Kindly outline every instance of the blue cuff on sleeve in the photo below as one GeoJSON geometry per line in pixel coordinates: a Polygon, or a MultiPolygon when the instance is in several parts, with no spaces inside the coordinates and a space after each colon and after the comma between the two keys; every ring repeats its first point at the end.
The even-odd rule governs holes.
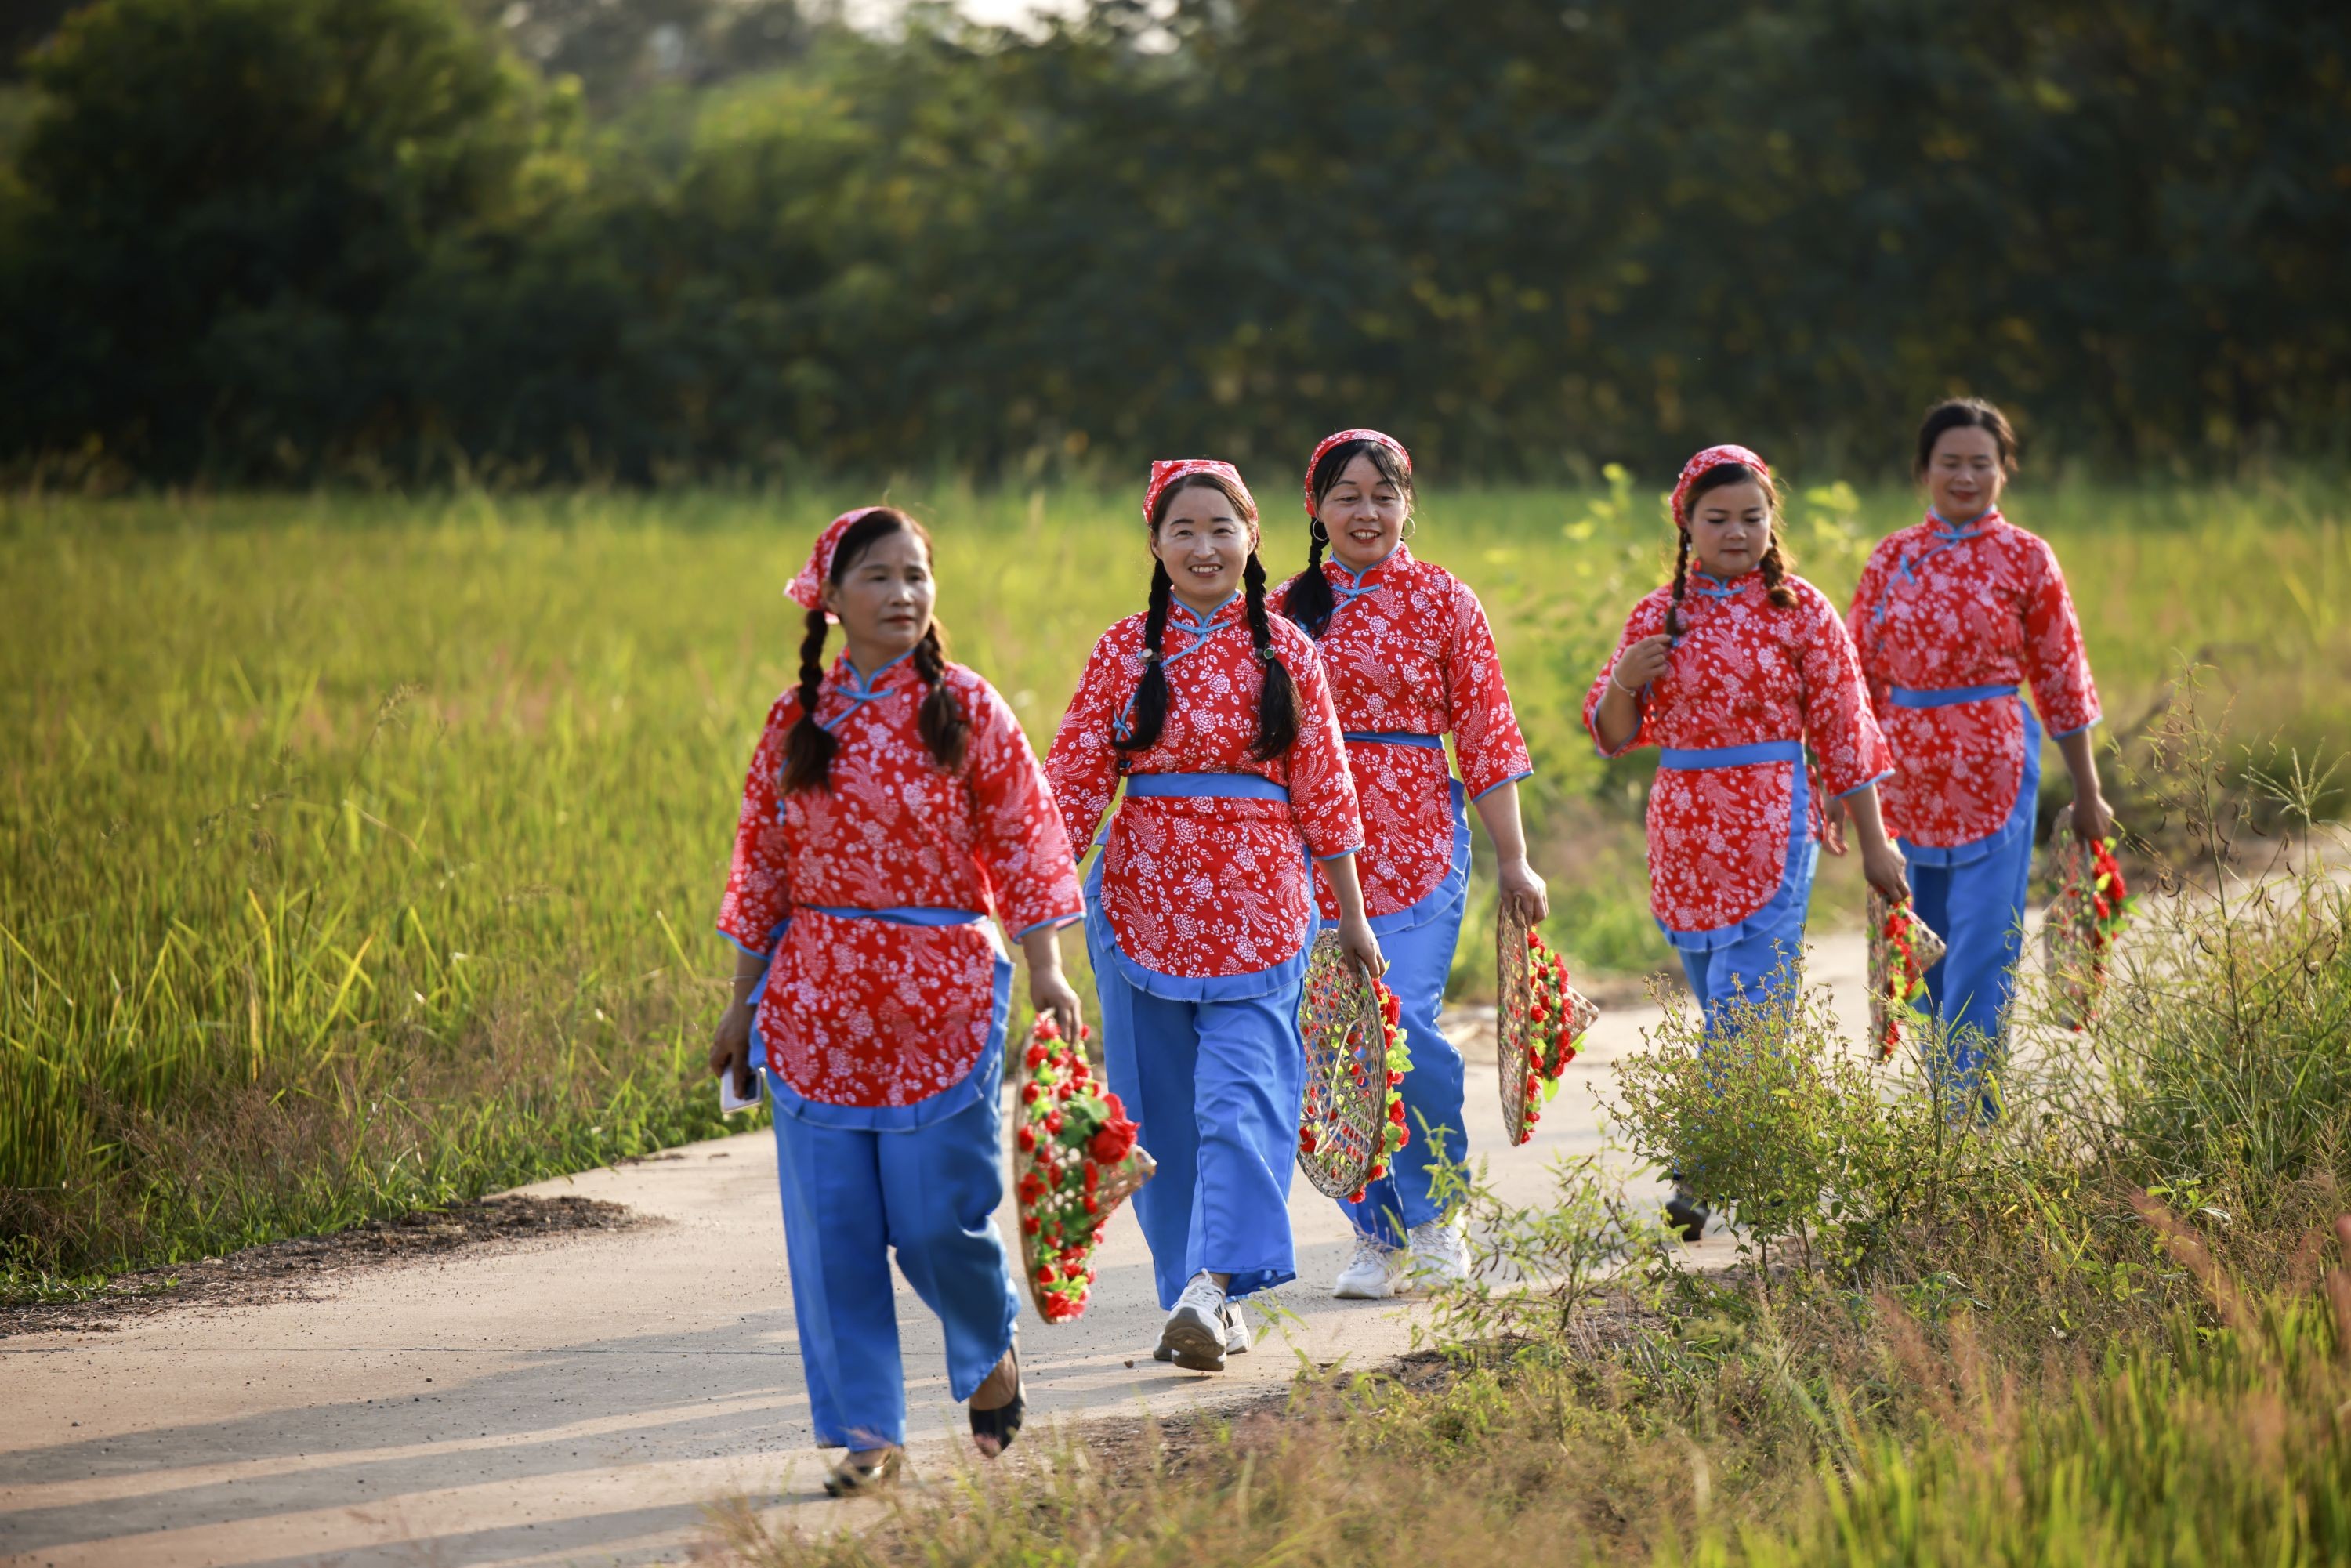
{"type": "Polygon", "coordinates": [[[1844,791],[1835,792],[1834,798],[1843,800],[1871,787],[1893,776],[1893,769],[1888,769],[1861,782],[1844,791]]]}
{"type": "Polygon", "coordinates": [[[1486,796],[1505,786],[1522,781],[1533,776],[1532,769],[1527,770],[1509,776],[1471,797],[1472,800],[1482,800],[1486,796]]]}

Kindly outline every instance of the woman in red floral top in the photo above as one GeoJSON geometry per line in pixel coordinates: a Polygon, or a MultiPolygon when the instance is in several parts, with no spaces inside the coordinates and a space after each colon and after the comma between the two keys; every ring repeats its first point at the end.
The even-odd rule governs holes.
{"type": "Polygon", "coordinates": [[[715,1035],[711,1065],[743,1083],[760,1070],[772,1102],[794,1309],[818,1443],[851,1450],[826,1484],[838,1495],[894,1476],[904,1437],[905,1403],[888,1254],[945,1326],[951,1394],[969,1403],[976,1443],[991,1456],[1010,1441],[1024,1407],[1012,1338],[1019,1301],[992,1216],[1002,1196],[998,1094],[1012,970],[991,915],[1024,946],[1033,1003],[1075,1039],[1078,1000],[1061,974],[1055,932],[1082,914],[1069,842],[1035,758],[1006,704],[978,674],[946,661],[935,619],[929,536],[903,512],[875,507],[847,513],[825,529],[789,592],[807,613],[799,684],[772,705],[747,775],[718,929],[739,949],[733,999],[715,1035]],[[828,671],[820,660],[830,622],[839,620],[848,646],[828,671]]]}
{"type": "Polygon", "coordinates": [[[1149,612],[1118,622],[1097,643],[1046,760],[1071,841],[1085,844],[1124,784],[1086,889],[1088,942],[1098,985],[1108,1073],[1160,1171],[1134,1197],[1166,1320],[1157,1354],[1189,1368],[1217,1371],[1246,1341],[1233,1301],[1296,1276],[1287,1204],[1303,1092],[1303,1060],[1296,1020],[1309,945],[1318,925],[1308,859],[1322,862],[1337,899],[1341,944],[1375,975],[1384,967],[1353,869],[1364,830],[1336,716],[1313,645],[1301,630],[1268,612],[1255,502],[1230,465],[1200,459],[1154,464],[1143,507],[1155,562],[1149,612]]]}
{"type": "MultiPolygon", "coordinates": [[[[1500,894],[1532,922],[1547,915],[1547,890],[1527,860],[1516,785],[1532,772],[1484,611],[1473,591],[1442,568],[1416,559],[1406,542],[1414,501],[1410,455],[1393,436],[1360,428],[1327,436],[1309,457],[1303,491],[1310,532],[1309,568],[1284,589],[1280,609],[1316,639],[1345,738],[1364,821],[1364,850],[1357,858],[1367,912],[1391,967],[1385,981],[1397,996],[1413,1065],[1401,1089],[1414,1147],[1356,1203],[1342,1203],[1356,1230],[1356,1250],[1335,1281],[1340,1297],[1381,1299],[1393,1291],[1407,1260],[1421,1273],[1447,1281],[1467,1278],[1468,1259],[1457,1222],[1448,1222],[1430,1197],[1437,1149],[1451,1163],[1467,1160],[1463,1060],[1436,1023],[1466,908],[1470,854],[1464,799],[1474,800],[1498,852],[1500,894]],[[1461,777],[1453,777],[1443,739],[1449,733],[1461,777]]],[[[1318,890],[1325,920],[1338,914],[1327,881],[1318,890]]]]}
{"type": "Polygon", "coordinates": [[[1962,1104],[1984,1101],[1983,1060],[1999,1047],[2021,954],[2045,723],[2073,774],[2074,831],[2090,843],[2112,831],[2088,733],[2102,716],[2073,601],[2053,549],[2001,516],[1998,500],[2014,466],[2015,437],[2003,414],[1982,400],[1959,398],[1930,408],[1918,433],[1915,468],[1929,495],[1926,518],[1881,540],[1863,572],[1848,616],[1873,706],[1892,748],[1896,771],[1885,787],[1885,819],[1909,863],[1918,916],[1948,941],[1947,956],[1925,976],[1934,1013],[1941,1019],[1962,1104]],[[2022,700],[2029,680],[2040,716],[2022,700]]]}
{"type": "MultiPolygon", "coordinates": [[[[1764,460],[1741,446],[1705,448],[1684,465],[1671,499],[1679,542],[1674,580],[1635,605],[1614,653],[1587,694],[1583,718],[1604,757],[1616,757],[1641,744],[1662,748],[1646,816],[1652,914],[1678,954],[1712,1032],[1734,1030],[1740,1006],[1782,1001],[1793,992],[1820,838],[1806,743],[1826,791],[1844,801],[1861,841],[1865,877],[1890,898],[1908,895],[1903,863],[1880,822],[1875,785],[1889,772],[1888,750],[1865,699],[1854,645],[1832,605],[1813,586],[1787,571],[1775,528],[1779,496],[1764,460]]],[[[1708,1211],[1682,1192],[1667,1212],[1693,1238],[1703,1229],[1708,1211]]]]}

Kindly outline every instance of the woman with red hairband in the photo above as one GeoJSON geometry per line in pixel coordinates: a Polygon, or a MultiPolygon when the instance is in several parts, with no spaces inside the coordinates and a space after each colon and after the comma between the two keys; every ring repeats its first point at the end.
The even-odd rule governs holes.
{"type": "MultiPolygon", "coordinates": [[[[1875,785],[1890,772],[1889,752],[1868,705],[1853,642],[1832,605],[1813,585],[1789,573],[1774,527],[1779,496],[1765,462],[1742,446],[1705,448],[1684,465],[1671,498],[1679,547],[1673,581],[1640,601],[1584,703],[1583,718],[1604,758],[1655,744],[1662,753],[1646,814],[1652,915],[1677,953],[1712,1034],[1735,1030],[1740,1007],[1783,1004],[1796,986],[1806,910],[1818,859],[1820,811],[1804,755],[1809,741],[1823,786],[1844,802],[1860,840],[1865,877],[1890,898],[1908,895],[1902,858],[1883,830],[1875,785]]],[[[1703,1231],[1708,1211],[1681,1191],[1667,1212],[1692,1239],[1703,1231]]]]}
{"type": "MultiPolygon", "coordinates": [[[[1410,1270],[1442,1281],[1466,1279],[1469,1263],[1458,1222],[1448,1220],[1430,1196],[1437,1159],[1466,1161],[1463,1061],[1437,1024],[1466,908],[1470,842],[1464,801],[1473,799],[1497,849],[1501,895],[1532,923],[1548,914],[1547,888],[1527,861],[1516,783],[1532,773],[1485,612],[1473,591],[1440,567],[1415,559],[1407,544],[1414,498],[1410,454],[1390,435],[1360,428],[1328,435],[1309,458],[1303,491],[1311,534],[1308,569],[1284,588],[1280,609],[1316,639],[1343,731],[1364,821],[1364,849],[1357,859],[1366,910],[1392,967],[1385,980],[1397,996],[1413,1065],[1401,1088],[1412,1143],[1357,1203],[1341,1203],[1356,1231],[1355,1251],[1334,1282],[1341,1299],[1386,1298],[1410,1270]],[[1461,777],[1452,777],[1442,737],[1450,733],[1461,777]]],[[[1326,882],[1317,889],[1326,921],[1339,912],[1326,882]]]]}
{"type": "Polygon", "coordinates": [[[1143,507],[1155,564],[1148,612],[1116,622],[1097,643],[1045,762],[1071,843],[1086,843],[1123,781],[1124,791],[1086,886],[1087,937],[1098,985],[1108,1075],[1158,1162],[1158,1174],[1134,1199],[1167,1318],[1155,1355],[1193,1370],[1217,1371],[1248,1343],[1235,1301],[1296,1277],[1287,1204],[1304,1091],[1297,1013],[1316,915],[1308,858],[1321,862],[1334,890],[1342,946],[1374,975],[1385,967],[1353,870],[1363,830],[1337,719],[1312,643],[1268,610],[1255,504],[1235,469],[1220,461],[1155,462],[1143,507]]]}
{"type": "Polygon", "coordinates": [[[1928,411],[1917,434],[1915,471],[1929,495],[1927,517],[1881,541],[1864,570],[1848,616],[1870,694],[1896,759],[1883,810],[1916,881],[1917,915],[1948,941],[1946,956],[1925,975],[1931,1010],[1943,1025],[1956,1104],[1992,1113],[1997,1105],[1981,1075],[1987,1057],[2000,1051],[2022,946],[2042,760],[2042,725],[2021,692],[2026,680],[2074,779],[2073,831],[2088,843],[2101,841],[2112,831],[2089,734],[2102,715],[2074,607],[2055,554],[2044,540],[2004,519],[1998,502],[2015,465],[2015,433],[1993,404],[1970,397],[1941,402],[1928,411]]]}
{"type": "Polygon", "coordinates": [[[868,507],[835,518],[787,591],[807,614],[799,684],[772,705],[748,772],[718,928],[738,949],[733,999],[714,1036],[711,1066],[747,1091],[757,1068],[771,1097],[795,1315],[818,1444],[850,1450],[825,1483],[838,1496],[893,1478],[904,1444],[905,1400],[888,1254],[944,1326],[951,1395],[968,1403],[976,1446],[991,1457],[1013,1440],[1025,1407],[1013,1342],[1019,1299],[992,1217],[1002,1197],[998,1098],[1012,970],[991,915],[1023,945],[1034,1005],[1076,1039],[1078,999],[1062,976],[1055,933],[1083,913],[1068,842],[1036,758],[1005,701],[974,671],[947,662],[936,623],[929,536],[902,511],[868,507]],[[847,647],[828,671],[820,661],[829,624],[839,622],[847,647]]]}

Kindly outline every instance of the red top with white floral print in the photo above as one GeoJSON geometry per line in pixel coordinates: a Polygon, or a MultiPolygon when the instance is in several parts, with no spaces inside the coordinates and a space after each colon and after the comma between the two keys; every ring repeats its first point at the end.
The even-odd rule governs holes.
{"type": "Polygon", "coordinates": [[[788,737],[802,711],[796,688],[773,704],[747,774],[718,929],[743,948],[772,956],[759,992],[757,1019],[770,1068],[806,1100],[854,1107],[908,1106],[961,1083],[986,1052],[992,1030],[998,938],[982,924],[932,927],[828,915],[821,908],[959,910],[995,914],[1012,933],[1079,919],[1083,909],[1069,845],[1034,754],[1002,697],[975,671],[950,664],[944,678],[970,727],[966,761],[952,772],[936,767],[916,727],[928,686],[909,659],[888,664],[862,692],[845,656],[835,663],[819,698],[818,716],[837,737],[827,789],[778,796],[788,737]]]}
{"type": "MultiPolygon", "coordinates": [[[[1852,641],[1827,599],[1802,578],[1786,578],[1796,602],[1785,610],[1771,604],[1759,570],[1719,586],[1694,570],[1680,612],[1683,629],[1667,673],[1642,691],[1638,731],[1617,754],[1646,745],[1693,750],[1792,740],[1809,742],[1828,792],[1844,796],[1886,775],[1891,763],[1885,740],[1869,710],[1852,641]]],[[[1701,934],[1734,925],[1758,913],[1778,890],[1786,871],[1793,791],[1792,763],[1659,769],[1647,808],[1647,851],[1654,915],[1668,931],[1701,934]]],[[[1597,742],[1596,715],[1618,659],[1632,643],[1665,632],[1671,588],[1647,594],[1632,611],[1615,652],[1584,699],[1583,719],[1597,742]]]]}
{"type": "Polygon", "coordinates": [[[1209,618],[1206,637],[1181,630],[1182,615],[1172,615],[1161,646],[1171,701],[1157,743],[1139,752],[1121,753],[1113,747],[1113,725],[1122,722],[1144,672],[1143,614],[1113,624],[1096,644],[1046,758],[1045,768],[1071,843],[1086,844],[1118,787],[1120,774],[1249,773],[1287,788],[1289,800],[1154,796],[1127,798],[1113,821],[1102,860],[1102,900],[1119,952],[1159,975],[1215,979],[1261,971],[1291,960],[1312,935],[1314,919],[1301,846],[1317,860],[1353,852],[1364,840],[1361,818],[1330,690],[1311,639],[1285,618],[1271,617],[1271,644],[1298,690],[1299,731],[1289,751],[1266,762],[1252,757],[1263,672],[1252,644],[1244,602],[1237,596],[1209,618]]]}
{"type": "Polygon", "coordinates": [[[1881,794],[1888,833],[1925,847],[1963,846],[2000,831],[2015,804],[2024,765],[2024,723],[2018,703],[1997,697],[1935,706],[1906,706],[1889,699],[1893,687],[1928,693],[2030,683],[2040,718],[2053,737],[2068,736],[2099,721],[2101,711],[2076,613],[2054,553],[2043,539],[1993,512],[1957,528],[1932,516],[1886,538],[1873,552],[1856,589],[1848,620],[1876,714],[1893,749],[1896,771],[1881,794]]]}
{"type": "MultiPolygon", "coordinates": [[[[1360,577],[1331,560],[1322,569],[1339,602],[1318,643],[1343,730],[1351,735],[1405,733],[1437,737],[1450,733],[1466,792],[1473,798],[1532,773],[1529,753],[1512,709],[1488,619],[1474,591],[1441,567],[1416,559],[1403,544],[1360,577]]],[[[1451,867],[1455,837],[1448,768],[1443,749],[1350,740],[1348,750],[1364,818],[1364,849],[1358,861],[1367,914],[1375,917],[1408,908],[1434,891],[1451,867]]],[[[1317,871],[1317,896],[1324,918],[1336,918],[1337,907],[1325,876],[1317,871]]]]}

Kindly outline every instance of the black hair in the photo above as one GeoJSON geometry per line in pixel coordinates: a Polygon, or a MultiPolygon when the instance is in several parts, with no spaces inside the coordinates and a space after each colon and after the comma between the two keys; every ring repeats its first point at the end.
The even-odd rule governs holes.
{"type": "MultiPolygon", "coordinates": [[[[799,717],[788,737],[780,785],[783,792],[829,789],[829,769],[839,745],[836,737],[819,724],[816,716],[825,670],[822,655],[829,628],[826,612],[820,608],[809,611],[800,653],[799,717]]],[[[944,632],[935,617],[911,653],[914,664],[929,689],[918,714],[918,729],[935,765],[950,771],[962,766],[969,743],[969,724],[945,682],[946,653],[944,632]]],[[[921,541],[927,554],[934,554],[929,534],[918,521],[896,508],[882,507],[869,511],[845,531],[835,550],[827,580],[837,585],[873,543],[893,533],[907,532],[921,541]]]]}
{"type": "MultiPolygon", "coordinates": [[[[1329,542],[1328,528],[1318,516],[1309,516],[1310,546],[1306,569],[1288,582],[1282,595],[1282,612],[1313,637],[1322,637],[1336,607],[1329,580],[1322,570],[1323,552],[1329,542]]],[[[1309,480],[1316,511],[1357,455],[1370,455],[1383,480],[1397,488],[1409,510],[1416,500],[1409,470],[1403,459],[1384,443],[1361,438],[1333,445],[1315,465],[1309,480]]]]}
{"type": "MultiPolygon", "coordinates": [[[[1263,670],[1253,756],[1268,761],[1290,750],[1298,735],[1298,699],[1294,681],[1272,644],[1270,622],[1266,605],[1265,573],[1256,549],[1250,550],[1243,575],[1252,645],[1263,670]]],[[[1169,706],[1169,689],[1162,654],[1165,630],[1173,597],[1173,582],[1164,564],[1155,560],[1143,641],[1145,667],[1123,734],[1113,733],[1113,745],[1122,751],[1143,751],[1156,744],[1164,730],[1169,706]]],[[[1255,523],[1258,512],[1247,495],[1216,474],[1199,473],[1172,483],[1159,497],[1148,524],[1154,539],[1176,496],[1189,487],[1210,487],[1221,492],[1245,522],[1255,523]]]]}
{"type": "Polygon", "coordinates": [[[1979,397],[1949,398],[1932,405],[1924,415],[1918,433],[1914,473],[1921,477],[1928,472],[1936,444],[1942,434],[1955,428],[1980,428],[1992,435],[2002,471],[2012,476],[2017,470],[2017,439],[2010,422],[1995,405],[1979,397]]]}
{"type": "Polygon", "coordinates": [[[1692,538],[1686,520],[1699,497],[1714,489],[1742,483],[1754,483],[1762,490],[1769,516],[1770,541],[1759,563],[1771,604],[1781,609],[1792,608],[1795,602],[1794,591],[1784,584],[1793,558],[1784,551],[1776,525],[1782,498],[1771,476],[1739,462],[1725,462],[1709,466],[1693,482],[1683,502],[1684,516],[1676,519],[1679,540],[1667,621],[1667,634],[1677,638],[1682,632],[1680,608],[1684,600],[1692,538]]]}

